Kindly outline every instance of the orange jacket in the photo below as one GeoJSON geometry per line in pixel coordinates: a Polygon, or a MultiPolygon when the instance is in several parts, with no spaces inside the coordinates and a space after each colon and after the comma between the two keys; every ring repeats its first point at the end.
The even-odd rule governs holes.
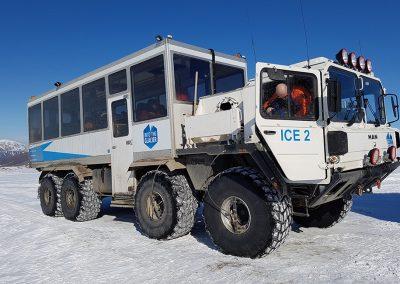
{"type": "MultiPolygon", "coordinates": [[[[312,100],[312,96],[310,92],[305,88],[301,86],[293,86],[291,94],[291,98],[294,103],[299,106],[299,110],[294,114],[297,116],[305,116],[309,114],[309,105],[311,104],[312,100]]],[[[265,101],[263,105],[263,109],[267,109],[277,98],[277,95],[274,93],[270,98],[265,101]]]]}

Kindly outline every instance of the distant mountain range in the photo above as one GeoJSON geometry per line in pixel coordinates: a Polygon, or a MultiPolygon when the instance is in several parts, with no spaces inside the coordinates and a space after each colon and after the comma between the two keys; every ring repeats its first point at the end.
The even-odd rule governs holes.
{"type": "Polygon", "coordinates": [[[19,142],[14,141],[5,139],[0,139],[0,167],[6,167],[15,166],[28,165],[29,158],[28,157],[28,152],[27,147],[23,144],[19,142]]]}

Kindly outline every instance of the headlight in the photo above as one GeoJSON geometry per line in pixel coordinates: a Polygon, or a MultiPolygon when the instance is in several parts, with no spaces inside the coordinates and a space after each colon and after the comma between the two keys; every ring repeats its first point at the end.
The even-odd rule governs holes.
{"type": "Polygon", "coordinates": [[[372,149],[369,153],[369,158],[370,164],[375,165],[378,163],[380,156],[380,150],[376,148],[372,149]]]}
{"type": "Polygon", "coordinates": [[[371,73],[372,71],[372,61],[369,59],[367,59],[366,62],[366,71],[367,73],[371,73]]]}
{"type": "Polygon", "coordinates": [[[366,63],[365,58],[363,56],[359,56],[357,60],[357,66],[359,70],[359,71],[363,72],[365,71],[366,63]]]}
{"type": "Polygon", "coordinates": [[[342,49],[336,54],[336,58],[339,63],[343,65],[347,65],[349,59],[347,50],[343,48],[344,49],[342,49]]]}
{"type": "Polygon", "coordinates": [[[357,66],[357,58],[355,53],[353,52],[351,52],[348,57],[349,64],[352,68],[356,68],[357,66]]]}

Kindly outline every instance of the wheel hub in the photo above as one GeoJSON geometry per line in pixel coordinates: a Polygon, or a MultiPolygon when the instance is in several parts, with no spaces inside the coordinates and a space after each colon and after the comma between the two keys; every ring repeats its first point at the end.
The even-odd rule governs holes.
{"type": "Polygon", "coordinates": [[[164,212],[164,202],[160,194],[156,192],[152,192],[149,196],[146,201],[146,211],[151,220],[155,221],[160,220],[164,212]]]}
{"type": "Polygon", "coordinates": [[[241,199],[235,196],[230,197],[225,199],[222,204],[221,209],[221,218],[224,225],[229,231],[235,234],[241,234],[245,233],[248,229],[250,225],[251,220],[251,216],[250,211],[246,203],[241,199]]]}
{"type": "Polygon", "coordinates": [[[51,194],[51,191],[47,188],[46,187],[43,193],[44,201],[44,202],[47,206],[48,205],[50,204],[51,196],[52,198],[51,194]]]}
{"type": "Polygon", "coordinates": [[[76,196],[73,190],[68,190],[66,193],[66,203],[69,209],[70,208],[74,208],[75,206],[76,200],[76,196]]]}

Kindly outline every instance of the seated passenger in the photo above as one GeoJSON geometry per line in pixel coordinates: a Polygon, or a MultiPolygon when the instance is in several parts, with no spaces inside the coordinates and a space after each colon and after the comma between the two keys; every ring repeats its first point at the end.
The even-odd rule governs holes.
{"type": "Polygon", "coordinates": [[[150,99],[148,103],[150,111],[152,118],[157,118],[165,116],[167,113],[166,109],[165,108],[157,99],[150,99]]]}
{"type": "Polygon", "coordinates": [[[287,88],[286,84],[282,83],[279,83],[275,88],[275,92],[265,101],[262,107],[266,112],[268,116],[277,115],[283,117],[287,114],[288,108],[287,96],[288,96],[287,88]]]}
{"type": "Polygon", "coordinates": [[[140,103],[138,104],[137,105],[136,111],[137,119],[138,121],[142,121],[147,120],[151,118],[151,114],[147,104],[145,103],[140,103]]]}
{"type": "MultiPolygon", "coordinates": [[[[281,117],[285,116],[288,111],[288,103],[287,99],[288,95],[287,85],[283,83],[279,83],[276,87],[275,93],[271,97],[265,101],[262,108],[266,111],[267,115],[277,115],[281,117]]],[[[304,87],[299,85],[294,85],[291,92],[290,96],[292,104],[292,113],[297,117],[303,117],[309,115],[309,108],[312,101],[312,96],[310,92],[304,87]]]]}

